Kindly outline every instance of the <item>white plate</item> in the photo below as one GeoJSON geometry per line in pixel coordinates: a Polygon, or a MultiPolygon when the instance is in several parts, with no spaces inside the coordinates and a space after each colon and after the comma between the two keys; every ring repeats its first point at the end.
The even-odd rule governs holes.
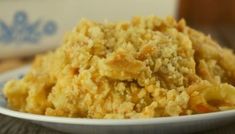
{"type": "MultiPolygon", "coordinates": [[[[167,117],[147,119],[126,119],[122,120],[118,119],[119,120],[107,119],[90,119],[72,118],[52,117],[32,114],[19,112],[11,110],[6,107],[6,102],[3,96],[0,91],[0,113],[9,116],[22,119],[31,121],[38,124],[61,131],[66,132],[73,133],[92,134],[96,133],[97,134],[106,134],[110,133],[115,134],[126,133],[131,134],[129,133],[137,134],[144,133],[148,133],[152,134],[156,133],[160,134],[161,133],[167,134],[174,133],[184,134],[182,133],[196,132],[204,130],[221,126],[229,123],[235,119],[235,110],[205,114],[193,115],[189,116],[173,117],[167,117]]],[[[21,77],[27,71],[29,67],[28,66],[9,72],[0,75],[0,89],[4,82],[9,79],[21,77]]]]}

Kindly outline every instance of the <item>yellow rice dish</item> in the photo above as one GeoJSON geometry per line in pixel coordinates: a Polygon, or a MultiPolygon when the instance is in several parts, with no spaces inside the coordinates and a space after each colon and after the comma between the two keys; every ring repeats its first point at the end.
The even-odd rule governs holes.
{"type": "Polygon", "coordinates": [[[221,111],[235,108],[235,56],[231,50],[221,47],[209,37],[187,26],[184,20],[176,21],[172,18],[161,19],[155,16],[149,16],[147,17],[135,17],[130,21],[114,23],[107,22],[101,23],[88,20],[81,20],[79,24],[71,32],[67,34],[63,43],[56,51],[42,55],[38,55],[33,63],[31,70],[21,80],[12,80],[7,83],[4,88],[4,93],[7,99],[9,107],[18,111],[51,116],[77,117],[86,118],[148,118],[168,116],[176,116],[221,111]]]}

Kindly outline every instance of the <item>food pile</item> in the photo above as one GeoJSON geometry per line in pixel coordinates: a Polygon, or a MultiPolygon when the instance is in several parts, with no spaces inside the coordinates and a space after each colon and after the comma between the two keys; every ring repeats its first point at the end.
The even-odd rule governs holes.
{"type": "Polygon", "coordinates": [[[30,71],[21,79],[17,80],[11,80],[4,86],[4,93],[7,99],[9,107],[15,110],[37,114],[56,116],[90,118],[145,118],[186,115],[211,112],[221,111],[235,108],[235,56],[231,50],[224,48],[207,36],[187,26],[184,20],[177,21],[170,17],[163,20],[155,16],[149,16],[147,17],[135,17],[130,21],[114,23],[107,22],[102,23],[86,20],[81,20],[79,24],[71,32],[67,34],[63,43],[56,51],[37,56],[30,71]]]}

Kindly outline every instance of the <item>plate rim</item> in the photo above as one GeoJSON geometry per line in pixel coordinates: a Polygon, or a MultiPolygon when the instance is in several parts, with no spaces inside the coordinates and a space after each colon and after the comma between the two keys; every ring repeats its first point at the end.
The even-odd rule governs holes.
{"type": "MultiPolygon", "coordinates": [[[[135,119],[100,119],[80,118],[60,117],[41,115],[34,114],[21,112],[12,110],[8,108],[7,108],[0,104],[0,113],[4,115],[21,119],[43,122],[51,123],[77,125],[92,125],[107,126],[111,126],[138,125],[143,125],[160,124],[179,123],[186,122],[199,121],[216,119],[230,117],[235,116],[235,109],[233,110],[222,111],[209,113],[200,114],[188,115],[179,116],[167,117],[145,118],[135,119]]],[[[0,74],[0,81],[2,81],[17,74],[26,72],[29,68],[30,67],[28,64],[27,66],[21,67],[21,68],[6,72],[7,73],[0,74]]],[[[4,100],[3,96],[0,96],[0,99],[4,100]]],[[[2,92],[2,89],[0,89],[0,92],[2,92]]]]}
{"type": "Polygon", "coordinates": [[[190,122],[196,121],[200,121],[216,119],[230,117],[235,116],[235,110],[230,110],[217,112],[200,114],[191,115],[187,115],[170,117],[163,117],[151,118],[131,119],[99,119],[79,118],[59,117],[42,115],[20,112],[11,110],[7,108],[0,106],[0,113],[4,115],[21,119],[34,121],[52,123],[62,124],[77,125],[88,125],[109,126],[114,126],[135,125],[141,125],[162,124],[190,122]]]}

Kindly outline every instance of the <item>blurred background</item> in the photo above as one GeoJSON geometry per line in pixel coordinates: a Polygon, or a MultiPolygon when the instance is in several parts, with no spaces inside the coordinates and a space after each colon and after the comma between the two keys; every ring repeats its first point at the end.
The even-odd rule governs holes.
{"type": "Polygon", "coordinates": [[[61,44],[63,40],[63,35],[67,32],[71,31],[74,26],[78,23],[81,18],[86,18],[98,21],[117,21],[128,20],[133,16],[156,15],[161,17],[172,16],[177,19],[184,18],[187,22],[188,25],[207,34],[209,34],[222,45],[231,48],[235,48],[235,0],[59,0],[0,0],[0,73],[12,69],[25,65],[30,63],[35,55],[41,53],[48,51],[53,50],[61,44]]]}
{"type": "Polygon", "coordinates": [[[235,0],[180,0],[180,5],[179,3],[177,14],[177,18],[185,18],[189,26],[190,26],[203,32],[207,34],[209,34],[222,45],[223,45],[230,48],[235,48],[235,0]]]}

